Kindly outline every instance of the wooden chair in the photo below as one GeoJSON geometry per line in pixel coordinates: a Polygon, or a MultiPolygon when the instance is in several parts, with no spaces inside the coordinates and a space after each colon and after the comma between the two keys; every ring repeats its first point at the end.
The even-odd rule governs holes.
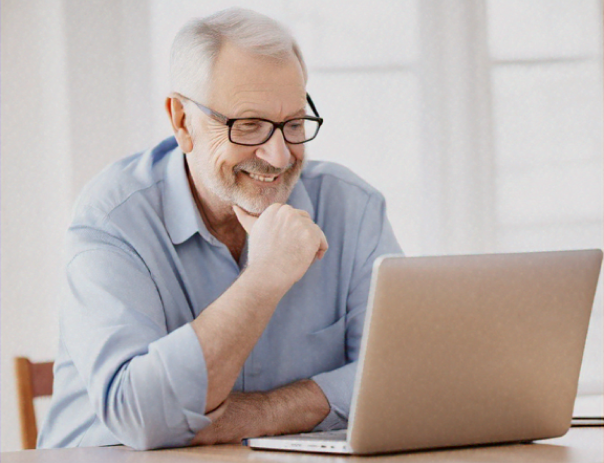
{"type": "Polygon", "coordinates": [[[53,379],[53,362],[34,363],[25,357],[17,357],[15,360],[15,366],[17,389],[17,394],[19,410],[21,430],[21,436],[23,449],[36,449],[37,433],[38,435],[34,404],[34,398],[39,397],[52,395],[53,379]]]}

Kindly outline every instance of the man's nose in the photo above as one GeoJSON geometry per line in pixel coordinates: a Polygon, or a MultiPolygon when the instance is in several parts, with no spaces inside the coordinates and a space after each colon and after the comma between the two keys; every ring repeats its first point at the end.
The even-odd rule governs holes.
{"type": "Polygon", "coordinates": [[[265,143],[259,146],[256,153],[257,157],[269,163],[276,168],[284,168],[288,166],[292,155],[284,139],[282,131],[280,129],[276,129],[270,139],[265,143]]]}

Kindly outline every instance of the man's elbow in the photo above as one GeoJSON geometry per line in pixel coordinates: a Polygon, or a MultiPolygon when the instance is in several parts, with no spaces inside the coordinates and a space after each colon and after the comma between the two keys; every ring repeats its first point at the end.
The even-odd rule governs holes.
{"type": "Polygon", "coordinates": [[[132,439],[123,439],[123,444],[135,450],[140,451],[153,450],[165,447],[168,447],[160,442],[155,441],[155,439],[149,439],[144,436],[137,436],[132,439]]]}
{"type": "Polygon", "coordinates": [[[173,425],[168,424],[169,421],[166,416],[143,416],[139,413],[133,413],[131,409],[129,414],[125,414],[122,409],[122,413],[108,413],[105,415],[104,424],[120,443],[135,450],[151,450],[163,448],[180,447],[188,446],[195,433],[190,429],[184,416],[180,420],[176,419],[173,425]]]}
{"type": "Polygon", "coordinates": [[[177,445],[169,445],[169,443],[159,441],[155,439],[150,439],[144,436],[138,436],[132,439],[124,439],[124,445],[128,446],[135,450],[139,451],[154,450],[158,449],[171,447],[175,447],[177,445]]]}

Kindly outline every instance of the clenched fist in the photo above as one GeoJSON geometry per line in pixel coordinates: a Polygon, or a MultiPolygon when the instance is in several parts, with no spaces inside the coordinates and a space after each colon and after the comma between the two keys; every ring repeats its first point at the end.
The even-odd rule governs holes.
{"type": "Polygon", "coordinates": [[[258,217],[253,216],[237,206],[232,206],[239,221],[249,236],[248,249],[248,262],[247,267],[263,273],[266,277],[288,289],[296,282],[301,279],[315,259],[321,259],[329,247],[322,229],[315,224],[306,211],[296,209],[288,205],[276,203],[270,206],[258,217]]]}

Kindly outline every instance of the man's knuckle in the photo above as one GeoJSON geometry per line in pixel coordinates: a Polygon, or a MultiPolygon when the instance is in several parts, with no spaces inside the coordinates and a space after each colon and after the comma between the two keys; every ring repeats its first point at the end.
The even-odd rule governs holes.
{"type": "Polygon", "coordinates": [[[303,236],[305,240],[314,240],[315,236],[315,234],[313,230],[307,227],[305,227],[302,232],[303,236]]]}
{"type": "Polygon", "coordinates": [[[276,204],[272,204],[268,207],[267,207],[263,213],[264,216],[264,214],[271,215],[275,213],[279,210],[279,204],[275,203],[276,204]]]}

